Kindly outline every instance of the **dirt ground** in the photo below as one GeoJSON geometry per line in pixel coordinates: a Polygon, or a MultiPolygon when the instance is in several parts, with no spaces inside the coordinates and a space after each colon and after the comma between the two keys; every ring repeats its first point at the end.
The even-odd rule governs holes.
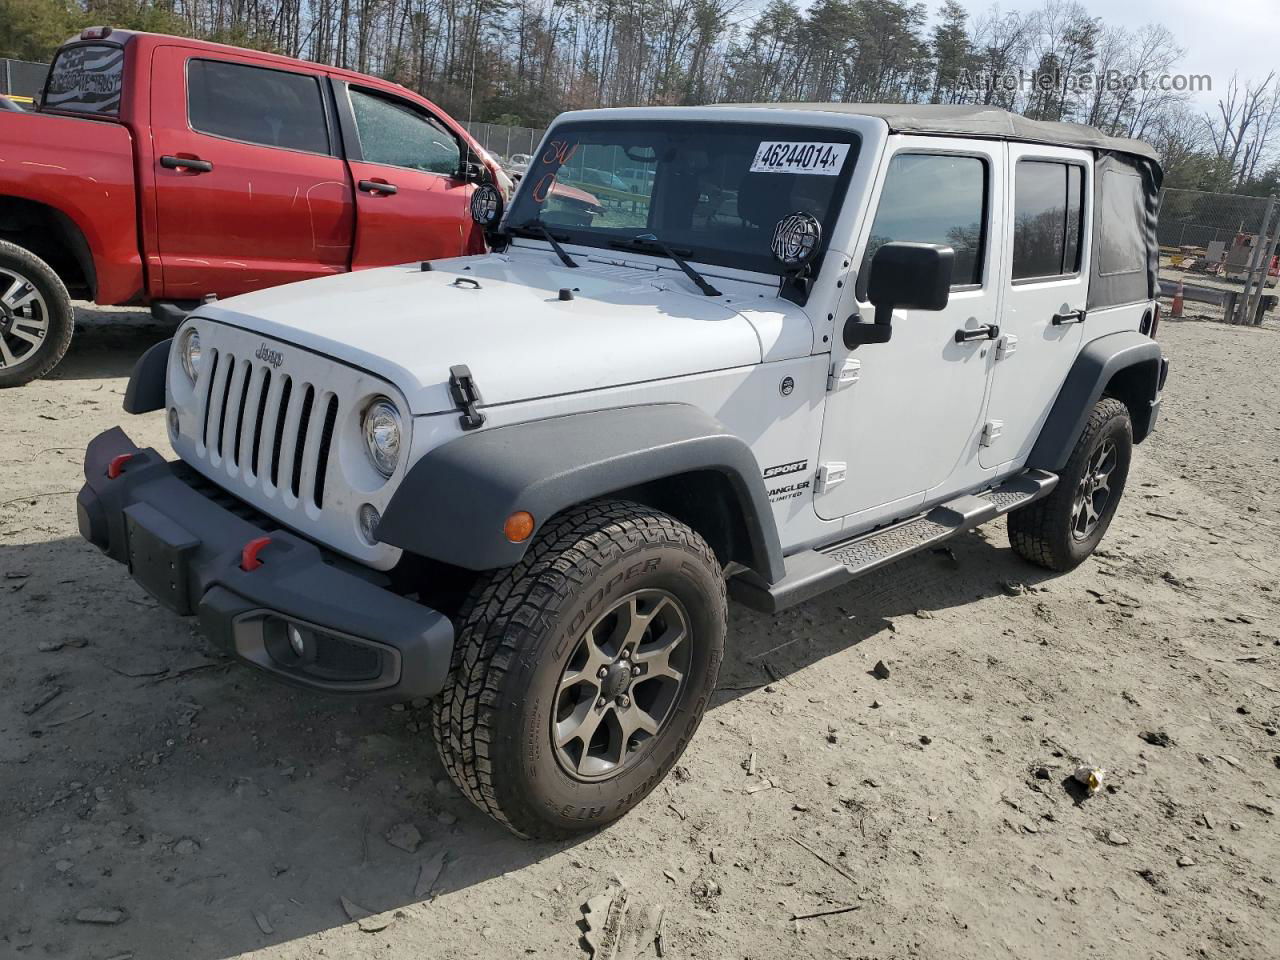
{"type": "Polygon", "coordinates": [[[473,810],[445,780],[421,707],[365,707],[283,687],[242,666],[210,657],[191,623],[167,613],[77,535],[73,503],[85,441],[121,421],[139,442],[167,450],[161,414],[126,419],[119,406],[133,357],[168,333],[133,315],[93,312],[56,377],[0,396],[0,956],[107,958],[583,957],[583,903],[596,894],[625,884],[632,919],[660,905],[666,958],[1277,957],[1280,941],[1280,555],[1280,329],[1167,322],[1160,338],[1174,363],[1157,436],[1138,449],[1127,495],[1101,551],[1073,574],[1052,577],[1015,559],[999,523],[774,619],[732,608],[729,654],[716,701],[680,767],[628,818],[601,833],[567,845],[519,842],[473,810]],[[1106,768],[1103,790],[1084,798],[1069,776],[1081,761],[1106,768]],[[892,671],[886,680],[869,673],[882,658],[892,671]]]}

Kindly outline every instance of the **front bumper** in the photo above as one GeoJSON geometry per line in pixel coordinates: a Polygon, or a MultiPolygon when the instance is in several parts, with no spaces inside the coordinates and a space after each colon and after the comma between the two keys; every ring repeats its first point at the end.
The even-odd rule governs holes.
{"type": "Polygon", "coordinates": [[[166,462],[155,450],[138,448],[121,429],[115,427],[90,441],[84,463],[86,482],[76,499],[80,534],[113,559],[127,565],[133,578],[166,607],[182,615],[196,615],[212,642],[234,655],[289,682],[336,692],[390,699],[432,696],[444,686],[455,637],[452,624],[443,614],[388,590],[385,576],[326,552],[313,543],[274,524],[178,462],[166,462]],[[264,536],[271,539],[258,555],[261,564],[249,570],[242,566],[245,545],[264,536]],[[290,642],[290,633],[304,641],[301,655],[290,642]]]}

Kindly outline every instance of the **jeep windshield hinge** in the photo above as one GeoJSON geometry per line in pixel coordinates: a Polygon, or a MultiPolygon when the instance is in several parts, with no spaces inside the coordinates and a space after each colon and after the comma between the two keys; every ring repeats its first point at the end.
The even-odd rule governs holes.
{"type": "Polygon", "coordinates": [[[477,407],[483,400],[468,365],[455,365],[450,368],[449,384],[451,397],[461,413],[459,420],[463,430],[473,430],[483,425],[486,419],[484,414],[478,411],[477,407]]]}
{"type": "Polygon", "coordinates": [[[850,385],[857,383],[860,378],[860,360],[855,358],[846,358],[841,362],[835,362],[828,373],[827,386],[827,392],[834,392],[850,385]]]}

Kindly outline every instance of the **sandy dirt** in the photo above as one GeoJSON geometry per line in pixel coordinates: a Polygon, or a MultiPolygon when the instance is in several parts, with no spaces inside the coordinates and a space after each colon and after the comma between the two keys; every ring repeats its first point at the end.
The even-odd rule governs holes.
{"type": "Polygon", "coordinates": [[[106,958],[583,957],[583,903],[625,885],[631,919],[661,905],[666,958],[1276,957],[1280,947],[1280,555],[1280,331],[1198,322],[1166,323],[1161,339],[1174,364],[1157,436],[1138,449],[1126,499],[1099,553],[1071,575],[1053,577],[1016,559],[998,523],[771,620],[734,606],[722,685],[698,736],[674,774],[622,823],[571,844],[522,843],[473,810],[444,778],[421,706],[372,707],[293,690],[208,653],[192,622],[169,614],[77,535],[73,503],[85,441],[119,422],[142,444],[168,450],[160,414],[128,419],[119,406],[133,358],[168,332],[135,315],[93,311],[56,377],[0,396],[0,956],[106,958]],[[1083,761],[1106,768],[1103,789],[1084,799],[1069,774],[1083,761]],[[878,659],[890,667],[887,680],[870,675],[878,659]]]}

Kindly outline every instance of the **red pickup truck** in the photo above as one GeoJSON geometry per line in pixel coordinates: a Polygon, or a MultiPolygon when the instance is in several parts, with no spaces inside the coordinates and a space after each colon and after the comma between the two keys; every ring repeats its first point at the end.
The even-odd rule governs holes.
{"type": "Polygon", "coordinates": [[[68,348],[74,327],[70,295],[105,304],[150,304],[164,312],[182,312],[201,300],[348,270],[484,251],[483,238],[467,212],[473,184],[500,178],[498,167],[460,125],[434,104],[398,85],[344,70],[214,43],[94,27],[56,52],[38,109],[33,112],[0,111],[0,387],[20,385],[51,370],[68,348]]]}

